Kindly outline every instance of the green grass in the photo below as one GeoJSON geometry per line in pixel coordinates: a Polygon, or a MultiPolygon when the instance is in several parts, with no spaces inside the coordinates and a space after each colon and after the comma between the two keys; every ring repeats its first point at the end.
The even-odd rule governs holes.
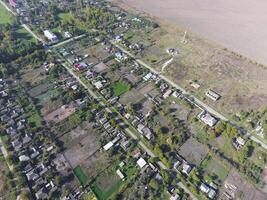
{"type": "Polygon", "coordinates": [[[70,13],[59,13],[58,16],[61,21],[64,22],[70,21],[72,18],[72,14],[70,13]]]}
{"type": "Polygon", "coordinates": [[[130,86],[123,81],[117,81],[112,88],[113,90],[113,96],[115,97],[119,96],[124,93],[130,90],[130,86]]]}
{"type": "Polygon", "coordinates": [[[34,111],[31,111],[29,116],[28,118],[28,122],[31,123],[35,124],[36,127],[41,127],[42,124],[41,123],[42,120],[39,114],[36,110],[32,110],[34,111]]]}
{"type": "Polygon", "coordinates": [[[213,158],[208,157],[202,162],[202,166],[207,169],[208,172],[213,173],[218,176],[219,179],[223,181],[225,180],[228,174],[229,170],[228,168],[219,163],[219,161],[218,161],[213,158]]]}
{"type": "Polygon", "coordinates": [[[91,186],[91,188],[93,192],[94,192],[97,197],[97,199],[102,200],[110,199],[109,198],[110,196],[119,190],[119,189],[123,183],[120,179],[116,184],[112,185],[107,191],[102,191],[96,182],[96,180],[91,186]]]}
{"type": "Polygon", "coordinates": [[[27,40],[31,42],[35,42],[35,38],[24,28],[23,27],[19,27],[16,31],[16,37],[19,38],[27,40]]]}
{"type": "Polygon", "coordinates": [[[10,23],[12,23],[12,17],[10,13],[5,8],[1,3],[0,5],[0,25],[10,23]]]}
{"type": "Polygon", "coordinates": [[[88,178],[84,172],[83,171],[82,169],[79,165],[73,169],[74,173],[77,177],[81,185],[84,186],[87,184],[88,178]]]}
{"type": "Polygon", "coordinates": [[[38,98],[41,102],[41,103],[49,101],[52,97],[53,98],[57,97],[60,93],[61,92],[57,89],[51,89],[53,90],[48,90],[47,92],[42,94],[38,96],[37,95],[37,100],[38,98]]]}

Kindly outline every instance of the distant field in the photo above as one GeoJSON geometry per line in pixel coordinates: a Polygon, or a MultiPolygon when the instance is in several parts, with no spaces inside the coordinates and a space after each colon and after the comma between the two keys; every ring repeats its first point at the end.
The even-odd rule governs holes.
{"type": "Polygon", "coordinates": [[[0,4],[0,25],[2,24],[11,23],[12,21],[12,17],[10,13],[4,8],[2,4],[0,4]]]}
{"type": "Polygon", "coordinates": [[[138,10],[146,12],[154,16],[162,18],[180,26],[181,26],[217,43],[227,47],[259,62],[267,65],[267,53],[266,55],[267,47],[267,28],[263,25],[267,23],[267,14],[266,9],[267,5],[267,1],[259,0],[249,1],[251,0],[239,0],[235,1],[229,0],[203,0],[199,1],[191,0],[141,0],[112,0],[126,3],[127,4],[138,10]]]}
{"type": "MultiPolygon", "coordinates": [[[[241,5],[239,1],[221,0],[215,2],[211,0],[196,1],[188,0],[168,0],[164,1],[156,0],[112,0],[119,1],[119,5],[126,9],[133,11],[139,10],[139,14],[146,12],[153,16],[160,17],[161,31],[156,31],[151,34],[151,41],[154,41],[154,45],[146,48],[142,54],[141,59],[160,71],[165,60],[161,60],[167,56],[166,49],[172,47],[179,49],[179,54],[174,58],[173,62],[165,69],[164,74],[201,100],[229,118],[235,114],[244,111],[258,111],[266,108],[267,94],[267,67],[257,65],[241,55],[247,56],[261,63],[259,58],[266,59],[267,65],[267,44],[267,29],[258,24],[266,24],[267,14],[264,9],[267,2],[257,0],[250,2],[245,0],[241,5]],[[214,102],[205,96],[206,91],[210,89],[214,90],[223,97],[218,101],[214,102]],[[186,42],[182,42],[185,28],[199,34],[197,35],[188,32],[186,42]],[[189,83],[193,80],[197,81],[200,86],[198,90],[194,88],[189,83]]],[[[142,37],[139,40],[146,43],[147,39],[142,37]]],[[[137,38],[135,34],[131,40],[137,38]]]]}

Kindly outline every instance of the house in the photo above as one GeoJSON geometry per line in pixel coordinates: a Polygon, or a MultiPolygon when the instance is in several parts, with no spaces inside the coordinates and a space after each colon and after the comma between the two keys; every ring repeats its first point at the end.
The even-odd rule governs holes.
{"type": "Polygon", "coordinates": [[[203,122],[211,127],[212,127],[219,121],[214,117],[210,115],[210,114],[205,111],[202,111],[198,116],[199,119],[203,122]]]}
{"type": "Polygon", "coordinates": [[[17,7],[17,1],[15,0],[9,0],[9,2],[10,6],[15,7],[17,7]]]}
{"type": "Polygon", "coordinates": [[[49,30],[45,30],[44,33],[45,37],[52,42],[57,42],[58,40],[57,36],[49,30]]]}
{"type": "Polygon", "coordinates": [[[193,88],[198,89],[199,89],[200,85],[198,83],[194,82],[193,82],[190,84],[193,88]]]}
{"type": "Polygon", "coordinates": [[[71,38],[73,36],[67,31],[65,31],[64,34],[65,38],[71,38]]]}
{"type": "Polygon", "coordinates": [[[116,172],[119,177],[123,180],[124,180],[124,176],[122,172],[118,169],[116,172]]]}
{"type": "Polygon", "coordinates": [[[172,90],[170,89],[168,90],[163,94],[163,98],[165,99],[171,95],[172,94],[172,90]]]}
{"type": "Polygon", "coordinates": [[[185,175],[189,175],[190,171],[191,173],[192,168],[188,163],[184,163],[182,167],[182,173],[187,174],[185,175]]]}
{"type": "Polygon", "coordinates": [[[36,199],[39,199],[37,200],[42,199],[47,199],[48,197],[47,193],[45,188],[44,187],[42,188],[36,193],[35,192],[36,199]]]}
{"type": "Polygon", "coordinates": [[[85,62],[82,62],[74,64],[75,69],[78,71],[82,71],[88,66],[85,62]]]}
{"type": "Polygon", "coordinates": [[[178,172],[178,169],[181,164],[182,163],[178,160],[174,163],[173,168],[176,169],[178,172]]]}
{"type": "Polygon", "coordinates": [[[33,170],[32,170],[27,173],[26,174],[27,180],[29,181],[33,180],[34,181],[38,179],[39,177],[39,175],[33,170]]]}
{"type": "Polygon", "coordinates": [[[180,198],[178,194],[174,194],[176,195],[171,195],[170,198],[170,200],[179,200],[180,198]]]}
{"type": "Polygon", "coordinates": [[[210,189],[209,193],[208,191],[208,196],[210,199],[214,199],[216,195],[216,191],[214,189],[210,189]]]}
{"type": "Polygon", "coordinates": [[[141,152],[139,148],[135,148],[133,152],[131,154],[135,160],[136,159],[139,158],[141,156],[141,152]]]}
{"type": "Polygon", "coordinates": [[[178,98],[180,95],[181,94],[177,91],[174,91],[172,94],[173,97],[178,98]]]}
{"type": "Polygon", "coordinates": [[[21,161],[21,162],[30,160],[30,158],[29,157],[25,155],[21,155],[20,157],[19,155],[19,161],[21,161]]]}
{"type": "Polygon", "coordinates": [[[110,142],[109,142],[103,147],[105,151],[109,150],[114,144],[111,140],[110,142]]]}
{"type": "Polygon", "coordinates": [[[127,140],[126,140],[121,143],[121,147],[126,151],[130,145],[129,141],[127,140]]]}
{"type": "Polygon", "coordinates": [[[138,123],[137,130],[149,140],[151,140],[153,136],[153,134],[149,128],[145,126],[141,123],[139,125],[138,123]]]}
{"type": "Polygon", "coordinates": [[[141,157],[137,162],[138,165],[141,169],[146,166],[147,162],[141,157]]]}
{"type": "Polygon", "coordinates": [[[98,81],[92,84],[99,90],[103,88],[104,87],[101,81],[98,81]]]}
{"type": "Polygon", "coordinates": [[[210,190],[209,186],[203,183],[200,185],[200,190],[203,192],[207,194],[210,190]]]}
{"type": "Polygon", "coordinates": [[[115,59],[119,62],[120,62],[127,59],[127,56],[125,55],[121,52],[116,52],[115,55],[115,59]]]}
{"type": "Polygon", "coordinates": [[[143,79],[144,81],[148,81],[154,79],[155,78],[155,74],[154,76],[153,73],[150,72],[144,76],[143,79]]]}
{"type": "Polygon", "coordinates": [[[220,99],[222,97],[220,95],[215,92],[211,90],[209,90],[206,92],[206,96],[207,96],[213,100],[214,101],[216,101],[220,99]]]}
{"type": "Polygon", "coordinates": [[[239,137],[235,139],[234,138],[233,145],[237,150],[238,150],[244,146],[245,144],[245,140],[243,138],[239,137]]]}

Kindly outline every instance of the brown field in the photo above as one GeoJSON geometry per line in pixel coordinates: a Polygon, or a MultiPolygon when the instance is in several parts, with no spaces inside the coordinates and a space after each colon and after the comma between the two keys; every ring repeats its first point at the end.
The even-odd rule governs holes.
{"type": "Polygon", "coordinates": [[[208,150],[205,146],[198,142],[193,138],[190,138],[182,145],[179,151],[179,154],[183,156],[185,159],[191,163],[198,165],[201,163],[201,162],[205,157],[208,152],[208,150]]]}
{"type": "Polygon", "coordinates": [[[70,147],[64,154],[71,166],[74,168],[79,165],[85,160],[91,156],[99,150],[100,146],[97,141],[96,137],[92,134],[87,134],[80,138],[80,141],[77,142],[70,147]]]}
{"type": "MultiPolygon", "coordinates": [[[[198,3],[190,1],[172,0],[163,1],[155,0],[148,0],[144,1],[138,0],[121,0],[129,5],[121,4],[119,5],[132,11],[136,9],[147,12],[151,14],[138,13],[145,16],[150,16],[163,17],[155,19],[161,24],[162,34],[157,35],[155,44],[158,48],[156,53],[157,57],[163,57],[158,55],[159,51],[167,56],[166,48],[173,47],[178,49],[179,53],[175,58],[173,63],[165,69],[165,75],[169,76],[180,85],[188,90],[219,111],[229,116],[242,110],[259,110],[266,107],[267,103],[267,68],[248,59],[238,54],[244,54],[241,50],[248,51],[258,56],[263,55],[267,59],[266,53],[267,47],[266,43],[263,37],[256,37],[257,33],[267,38],[267,34],[263,34],[267,29],[260,30],[249,27],[254,26],[267,19],[261,19],[254,24],[255,20],[267,14],[262,14],[262,7],[253,18],[248,17],[255,13],[255,9],[261,5],[259,1],[254,1],[248,5],[252,8],[249,13],[245,12],[248,7],[246,3],[240,4],[235,1],[229,0],[213,3],[209,0],[205,0],[198,3]],[[184,34],[184,30],[177,27],[173,22],[179,25],[179,20],[190,20],[194,22],[197,27],[209,31],[206,35],[212,42],[212,38],[208,37],[214,32],[213,34],[223,38],[219,44],[222,44],[231,50],[227,50],[221,46],[212,43],[193,34],[194,33],[188,32],[185,43],[181,42],[184,34]],[[219,93],[222,97],[218,102],[213,102],[207,98],[204,99],[205,93],[208,89],[212,89],[219,93]],[[195,80],[200,84],[200,88],[197,90],[191,87],[189,83],[191,80],[195,80]],[[234,28],[229,27],[229,19],[240,17],[237,19],[233,19],[232,25],[234,28]],[[227,46],[227,40],[234,47],[239,49],[235,49],[227,46]],[[225,31],[232,31],[233,36],[225,34],[225,31]],[[212,27],[215,23],[219,25],[220,29],[212,27]],[[246,31],[239,26],[248,26],[246,31]],[[203,25],[208,22],[210,23],[209,28],[203,25]],[[222,19],[218,21],[223,23],[217,23],[216,17],[222,19]],[[251,31],[257,32],[253,38],[251,31]],[[227,23],[222,21],[229,16],[227,23]],[[243,46],[238,46],[235,42],[242,44],[243,46]],[[231,49],[239,53],[232,53],[231,49]],[[161,19],[172,19],[170,21],[161,19]],[[262,46],[258,48],[257,43],[262,46]],[[241,22],[238,27],[237,22],[241,22]],[[222,7],[216,7],[217,4],[222,7]],[[232,5],[231,9],[227,9],[232,5]],[[239,12],[235,12],[237,8],[239,12]],[[251,22],[245,23],[249,20],[251,22]],[[251,43],[255,44],[254,47],[251,43]]],[[[151,56],[142,58],[149,64],[150,64],[160,71],[162,67],[162,63],[149,63],[151,56]]],[[[144,56],[151,53],[145,52],[144,56]]],[[[152,47],[146,51],[151,51],[152,47]]]]}
{"type": "Polygon", "coordinates": [[[76,105],[72,104],[68,105],[64,105],[57,109],[47,114],[42,113],[44,114],[44,120],[47,122],[51,122],[58,123],[70,116],[71,114],[75,112],[76,108],[76,105]]]}
{"type": "Polygon", "coordinates": [[[224,183],[220,196],[223,196],[223,193],[226,192],[230,195],[231,195],[233,199],[238,199],[239,196],[243,196],[242,197],[241,199],[246,200],[262,200],[266,199],[266,195],[256,189],[243,178],[234,170],[231,170],[227,178],[224,183]],[[235,188],[236,186],[236,189],[230,190],[226,188],[226,184],[234,186],[231,188],[235,188]]]}

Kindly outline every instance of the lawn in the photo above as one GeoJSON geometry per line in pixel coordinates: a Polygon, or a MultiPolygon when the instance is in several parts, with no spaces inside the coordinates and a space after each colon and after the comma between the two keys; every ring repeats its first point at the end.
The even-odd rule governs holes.
{"type": "Polygon", "coordinates": [[[0,4],[0,25],[10,23],[12,23],[12,17],[10,13],[6,10],[2,4],[0,4]]]}
{"type": "Polygon", "coordinates": [[[213,158],[209,156],[207,156],[207,158],[202,162],[202,166],[206,169],[207,169],[208,172],[213,173],[218,176],[219,179],[223,181],[225,180],[228,175],[229,169],[225,166],[223,166],[220,162],[213,158]]]}
{"type": "Polygon", "coordinates": [[[124,93],[130,90],[130,85],[126,83],[123,81],[117,81],[112,88],[113,92],[113,96],[115,97],[119,96],[124,93]]]}
{"type": "Polygon", "coordinates": [[[77,177],[79,181],[82,186],[85,186],[88,180],[88,178],[84,172],[83,171],[82,169],[79,165],[73,169],[74,173],[77,177]]]}

